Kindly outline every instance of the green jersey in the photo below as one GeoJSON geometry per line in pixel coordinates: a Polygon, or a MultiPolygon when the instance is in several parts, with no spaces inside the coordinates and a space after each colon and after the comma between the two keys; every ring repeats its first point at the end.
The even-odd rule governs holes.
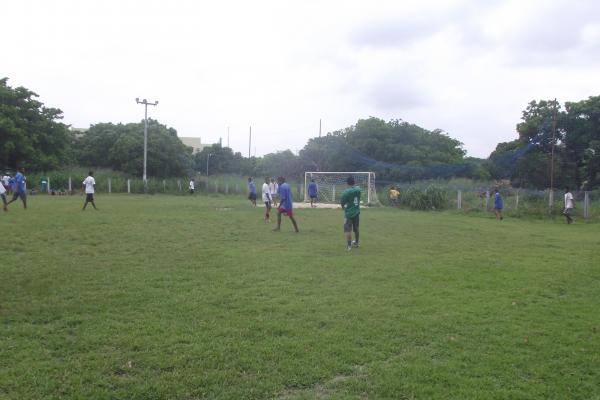
{"type": "Polygon", "coordinates": [[[361,190],[359,186],[354,186],[345,190],[342,195],[341,200],[341,204],[344,209],[344,213],[346,218],[353,218],[360,214],[360,204],[361,190]]]}

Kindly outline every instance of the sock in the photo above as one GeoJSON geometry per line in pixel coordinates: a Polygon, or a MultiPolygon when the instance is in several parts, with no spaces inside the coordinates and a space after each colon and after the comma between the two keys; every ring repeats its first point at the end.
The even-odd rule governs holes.
{"type": "Polygon", "coordinates": [[[347,246],[350,247],[351,247],[352,243],[352,241],[350,240],[348,241],[347,242],[347,246]]]}

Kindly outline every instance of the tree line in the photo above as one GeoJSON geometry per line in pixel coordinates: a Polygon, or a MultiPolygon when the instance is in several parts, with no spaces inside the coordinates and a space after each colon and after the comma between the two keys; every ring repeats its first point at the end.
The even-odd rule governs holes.
{"type": "MultiPolygon", "coordinates": [[[[179,140],[175,129],[150,118],[148,126],[148,175],[158,177],[191,176],[197,173],[301,177],[305,171],[375,171],[379,181],[399,182],[460,177],[478,180],[509,179],[515,187],[545,188],[549,186],[550,168],[554,169],[554,186],[569,186],[590,189],[600,186],[600,96],[562,105],[557,101],[533,101],[528,104],[517,127],[518,136],[514,141],[498,144],[488,159],[467,157],[462,143],[441,130],[431,131],[402,120],[385,121],[374,117],[359,120],[355,125],[310,139],[297,155],[288,150],[248,158],[219,143],[208,146],[196,154],[179,140]]],[[[84,133],[73,132],[62,121],[63,114],[60,109],[45,106],[34,92],[22,87],[11,88],[6,77],[0,81],[0,167],[13,169],[18,165],[33,171],[46,171],[73,166],[108,168],[137,176],[142,175],[143,151],[143,122],[123,124],[106,122],[94,124],[84,133]]]]}

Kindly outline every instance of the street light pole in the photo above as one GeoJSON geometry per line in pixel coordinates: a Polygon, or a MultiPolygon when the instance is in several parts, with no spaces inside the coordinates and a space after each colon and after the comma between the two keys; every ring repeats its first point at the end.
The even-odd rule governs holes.
{"type": "Polygon", "coordinates": [[[159,103],[157,101],[153,103],[149,102],[145,99],[141,101],[136,97],[136,104],[144,104],[145,108],[144,129],[144,143],[143,166],[143,177],[144,185],[146,185],[147,179],[147,131],[148,127],[147,116],[147,106],[150,105],[155,106],[159,103]]]}

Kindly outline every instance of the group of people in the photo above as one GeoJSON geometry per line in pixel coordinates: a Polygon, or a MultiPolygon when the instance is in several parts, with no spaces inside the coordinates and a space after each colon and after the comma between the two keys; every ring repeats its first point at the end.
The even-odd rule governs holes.
{"type": "MultiPolygon", "coordinates": [[[[277,208],[277,226],[272,230],[280,231],[281,227],[282,215],[287,216],[290,220],[296,233],[299,232],[297,221],[294,217],[293,206],[293,196],[291,188],[283,176],[279,176],[276,180],[272,178],[266,177],[262,186],[262,200],[265,206],[264,223],[270,223],[270,214],[273,206],[277,208]]],[[[362,192],[360,187],[356,185],[353,177],[349,176],[346,181],[348,187],[342,194],[340,203],[344,213],[344,232],[346,240],[346,245],[348,252],[354,247],[359,247],[359,223],[361,195],[362,192]],[[352,238],[352,233],[354,233],[354,241],[352,238]]],[[[252,177],[248,177],[248,198],[253,206],[256,206],[256,186],[252,177]]],[[[308,186],[308,193],[311,200],[311,208],[315,207],[318,188],[316,183],[312,179],[308,186]]]]}
{"type": "Polygon", "coordinates": [[[8,205],[20,198],[25,209],[27,208],[27,198],[25,177],[23,168],[19,168],[14,177],[10,176],[9,174],[5,174],[2,178],[0,184],[0,196],[2,199],[4,211],[8,211],[8,205]],[[12,193],[12,199],[7,202],[7,195],[12,193]]]}
{"type": "MultiPolygon", "coordinates": [[[[562,215],[565,217],[567,224],[572,224],[573,220],[571,216],[573,210],[575,206],[575,202],[574,197],[569,188],[566,186],[564,197],[564,206],[562,210],[562,215]]],[[[503,220],[502,209],[503,211],[503,200],[500,193],[498,188],[494,188],[494,212],[497,220],[503,220]]]]}

